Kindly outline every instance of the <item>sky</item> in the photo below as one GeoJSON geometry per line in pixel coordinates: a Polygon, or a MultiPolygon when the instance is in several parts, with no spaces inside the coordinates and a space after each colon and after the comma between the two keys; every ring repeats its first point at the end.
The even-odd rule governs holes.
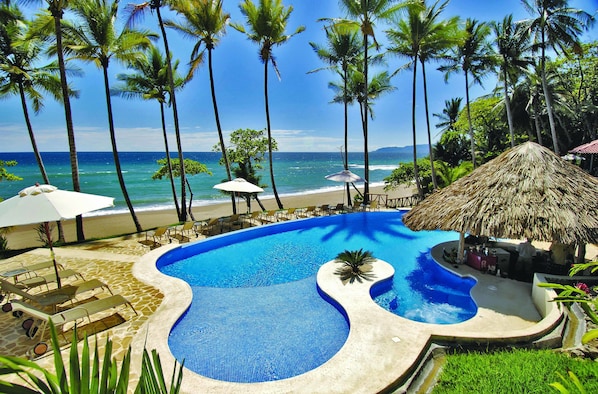
{"type": "MultiPolygon", "coordinates": [[[[306,30],[273,50],[281,76],[279,81],[271,68],[268,84],[272,134],[282,152],[332,152],[340,150],[344,140],[343,105],[329,103],[335,94],[327,85],[338,78],[331,71],[307,72],[325,67],[308,43],[313,42],[324,46],[326,42],[322,24],[318,19],[345,16],[337,0],[282,0],[285,6],[294,6],[288,22],[287,33],[294,32],[299,25],[305,26],[306,30]]],[[[228,26],[226,34],[213,52],[213,67],[220,118],[226,141],[230,132],[240,128],[265,129],[266,123],[263,84],[263,65],[258,57],[258,47],[241,33],[228,26]]],[[[80,93],[80,97],[71,101],[77,151],[111,151],[101,69],[75,62],[84,72],[83,77],[71,77],[69,81],[80,93]]],[[[211,151],[218,139],[211,100],[207,67],[204,63],[184,89],[176,94],[183,150],[189,152],[211,151]]],[[[373,107],[375,118],[369,122],[369,151],[383,147],[412,145],[411,112],[411,92],[412,70],[400,72],[392,81],[395,90],[377,99],[373,107]]],[[[163,151],[163,145],[158,103],[153,101],[131,100],[112,97],[118,151],[163,151]]],[[[459,16],[464,20],[469,17],[484,21],[499,20],[512,13],[515,21],[530,18],[519,0],[451,0],[444,13],[445,17],[459,16]]],[[[47,97],[43,111],[31,118],[39,149],[43,152],[54,151],[68,151],[68,145],[63,106],[47,97]]],[[[12,96],[0,101],[0,152],[32,152],[18,96],[12,96]]],[[[441,113],[447,99],[465,96],[464,76],[454,74],[445,83],[444,74],[436,70],[437,64],[429,64],[427,68],[430,113],[441,113]]],[[[180,60],[179,72],[185,73],[194,42],[175,31],[167,30],[173,58],[180,60]]],[[[363,151],[363,137],[357,105],[349,107],[349,151],[363,151]]],[[[417,144],[427,143],[421,80],[417,90],[417,144]]],[[[488,93],[496,86],[496,79],[488,76],[481,86],[472,86],[469,93],[472,99],[488,93]]],[[[223,0],[224,10],[230,13],[232,21],[245,24],[239,9],[240,0],[223,0]]],[[[569,5],[596,15],[598,0],[570,0],[569,5]]],[[[121,65],[113,61],[109,66],[110,83],[113,87],[117,83],[116,74],[128,71],[121,65]]],[[[141,25],[158,33],[157,17],[148,12],[141,25]]],[[[387,60],[387,69],[392,73],[408,61],[404,58],[392,57],[387,60]]],[[[175,146],[173,121],[171,111],[166,113],[171,148],[175,146]]],[[[384,50],[384,31],[388,26],[377,23],[376,35],[384,50]]],[[[595,25],[581,40],[598,40],[598,29],[595,25]]],[[[433,141],[440,139],[435,126],[437,118],[431,117],[433,141]]],[[[163,48],[160,40],[156,45],[163,48]]]]}

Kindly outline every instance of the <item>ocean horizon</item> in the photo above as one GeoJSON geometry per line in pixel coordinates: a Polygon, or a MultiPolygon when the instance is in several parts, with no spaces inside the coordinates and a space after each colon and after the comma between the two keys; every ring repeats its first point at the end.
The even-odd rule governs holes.
{"type": "MultiPolygon", "coordinates": [[[[273,160],[276,185],[280,197],[318,193],[342,189],[345,185],[325,179],[326,175],[343,170],[343,162],[340,152],[273,152],[273,160]]],[[[157,160],[165,157],[164,152],[119,152],[122,170],[129,196],[136,211],[175,209],[169,179],[152,180],[152,176],[159,168],[157,160]]],[[[115,206],[85,215],[90,216],[128,212],[119,184],[113,160],[112,152],[77,152],[81,192],[115,197],[115,206]]],[[[223,166],[219,165],[220,152],[186,152],[183,157],[195,160],[205,165],[214,175],[202,174],[187,177],[192,190],[187,190],[187,205],[192,194],[194,208],[230,201],[229,197],[212,186],[226,180],[226,172],[223,166]]],[[[0,197],[7,199],[15,195],[24,188],[43,181],[33,152],[21,152],[19,153],[0,153],[0,161],[15,160],[18,165],[8,168],[9,172],[24,179],[20,181],[2,181],[0,197]]],[[[370,186],[384,185],[384,179],[402,162],[412,161],[412,155],[403,151],[374,151],[369,154],[370,170],[370,186]]],[[[51,184],[63,190],[73,190],[69,156],[69,152],[45,152],[41,154],[51,184]]],[[[365,168],[363,153],[349,153],[349,167],[351,171],[363,177],[365,168]]],[[[264,168],[257,173],[261,176],[261,182],[268,185],[260,195],[260,199],[273,198],[268,168],[268,161],[263,161],[264,168]]],[[[180,188],[180,178],[175,180],[178,194],[180,188]]],[[[421,157],[425,156],[428,152],[422,152],[421,157]]],[[[363,184],[356,184],[361,189],[363,184]]]]}

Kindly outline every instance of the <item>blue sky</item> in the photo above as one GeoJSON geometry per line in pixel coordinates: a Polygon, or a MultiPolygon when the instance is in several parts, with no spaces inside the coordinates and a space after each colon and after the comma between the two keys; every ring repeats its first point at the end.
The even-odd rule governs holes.
{"type": "MultiPolygon", "coordinates": [[[[273,49],[283,79],[279,81],[270,70],[269,90],[272,131],[281,151],[338,151],[343,142],[343,106],[329,103],[333,95],[327,84],[337,77],[330,71],[307,72],[324,66],[311,49],[309,42],[325,44],[325,35],[319,18],[344,16],[336,0],[284,0],[284,4],[295,7],[288,24],[288,32],[294,31],[301,24],[307,29],[284,45],[273,49]]],[[[242,34],[229,27],[214,53],[215,83],[222,127],[226,135],[239,128],[266,129],[263,93],[263,66],[258,58],[257,47],[242,34]]],[[[78,151],[111,151],[101,69],[77,63],[85,72],[83,77],[70,78],[70,83],[80,91],[80,98],[72,101],[76,143],[78,151]]],[[[369,123],[369,150],[389,146],[412,145],[411,118],[411,84],[412,72],[408,69],[392,79],[396,90],[378,99],[374,105],[375,119],[369,123]]],[[[197,71],[195,78],[177,96],[184,151],[209,151],[218,140],[210,96],[207,66],[197,71]]],[[[129,100],[112,97],[119,151],[162,151],[163,147],[158,104],[152,101],[129,100]]],[[[482,21],[499,20],[511,12],[517,21],[529,17],[519,0],[451,0],[444,16],[472,17],[482,21]]],[[[40,151],[68,151],[63,107],[47,98],[44,110],[31,118],[40,151]]],[[[5,152],[26,152],[31,150],[18,97],[14,96],[0,103],[0,151],[5,152]]],[[[427,69],[430,113],[442,112],[445,100],[466,95],[462,75],[453,75],[446,84],[443,74],[435,70],[437,65],[429,65],[427,69]]],[[[181,60],[180,69],[185,72],[193,42],[170,29],[168,35],[174,57],[181,60]]],[[[349,151],[363,151],[363,139],[357,106],[350,107],[349,151]]],[[[417,143],[427,142],[421,83],[418,87],[417,118],[417,143]]],[[[224,7],[234,22],[245,23],[238,7],[240,0],[224,0],[224,7]]],[[[570,5],[594,14],[598,8],[598,0],[570,0],[570,5]]],[[[470,89],[472,99],[489,92],[497,82],[490,76],[484,82],[484,87],[475,86],[470,89]]],[[[116,63],[111,63],[109,70],[111,85],[116,83],[115,74],[127,71],[116,63]]],[[[157,32],[158,28],[155,16],[148,13],[142,25],[157,32]]],[[[405,63],[406,59],[390,58],[386,65],[391,72],[405,63]]],[[[174,138],[172,115],[167,120],[173,148],[174,138]]],[[[598,39],[595,26],[583,39],[598,39]]],[[[378,24],[377,37],[382,39],[384,26],[378,24]]],[[[432,129],[434,139],[438,140],[438,132],[432,129]]],[[[432,125],[437,122],[433,116],[432,125]]]]}

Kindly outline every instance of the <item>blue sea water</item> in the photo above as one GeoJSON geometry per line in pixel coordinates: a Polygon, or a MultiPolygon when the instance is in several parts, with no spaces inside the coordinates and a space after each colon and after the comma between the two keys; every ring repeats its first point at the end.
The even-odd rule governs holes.
{"type": "MultiPolygon", "coordinates": [[[[343,170],[341,153],[337,152],[324,153],[320,152],[293,153],[289,152],[274,152],[275,179],[278,191],[280,196],[319,192],[339,188],[343,185],[324,179],[325,175],[343,170]]],[[[137,211],[174,208],[169,180],[152,180],[152,175],[160,168],[156,161],[164,157],[163,152],[121,152],[119,156],[128,193],[137,211]]],[[[78,152],[81,192],[110,196],[115,198],[115,207],[101,211],[97,214],[115,213],[127,211],[118,182],[113,159],[112,152],[78,152]]],[[[215,184],[222,182],[226,177],[225,169],[219,164],[220,152],[187,152],[184,157],[204,163],[214,175],[201,174],[188,177],[193,195],[193,206],[202,206],[220,202],[229,201],[228,197],[213,188],[215,184]]],[[[8,168],[10,172],[23,178],[23,181],[0,182],[0,197],[6,199],[15,195],[22,189],[38,182],[43,184],[38,165],[32,152],[24,153],[0,153],[0,160],[17,160],[17,166],[8,168]]],[[[73,190],[69,156],[68,152],[49,152],[41,154],[51,184],[65,190],[73,190]]],[[[383,184],[383,179],[387,176],[402,162],[411,161],[411,155],[397,152],[371,152],[369,156],[370,164],[370,185],[383,184]]],[[[364,169],[363,153],[349,153],[350,170],[362,176],[364,169]]],[[[261,173],[263,184],[270,184],[267,161],[261,173]]],[[[260,197],[267,198],[272,196],[272,190],[268,187],[260,197]]],[[[177,192],[181,183],[177,182],[177,192]]]]}

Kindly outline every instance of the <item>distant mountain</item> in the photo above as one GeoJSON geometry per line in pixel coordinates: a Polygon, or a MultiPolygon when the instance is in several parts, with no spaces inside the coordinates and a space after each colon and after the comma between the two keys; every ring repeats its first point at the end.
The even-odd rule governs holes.
{"type": "MultiPolygon", "coordinates": [[[[377,149],[375,152],[396,153],[413,153],[413,146],[406,146],[404,147],[385,147],[377,149]]],[[[418,156],[425,156],[429,155],[429,150],[427,144],[417,145],[417,150],[418,156]]]]}

